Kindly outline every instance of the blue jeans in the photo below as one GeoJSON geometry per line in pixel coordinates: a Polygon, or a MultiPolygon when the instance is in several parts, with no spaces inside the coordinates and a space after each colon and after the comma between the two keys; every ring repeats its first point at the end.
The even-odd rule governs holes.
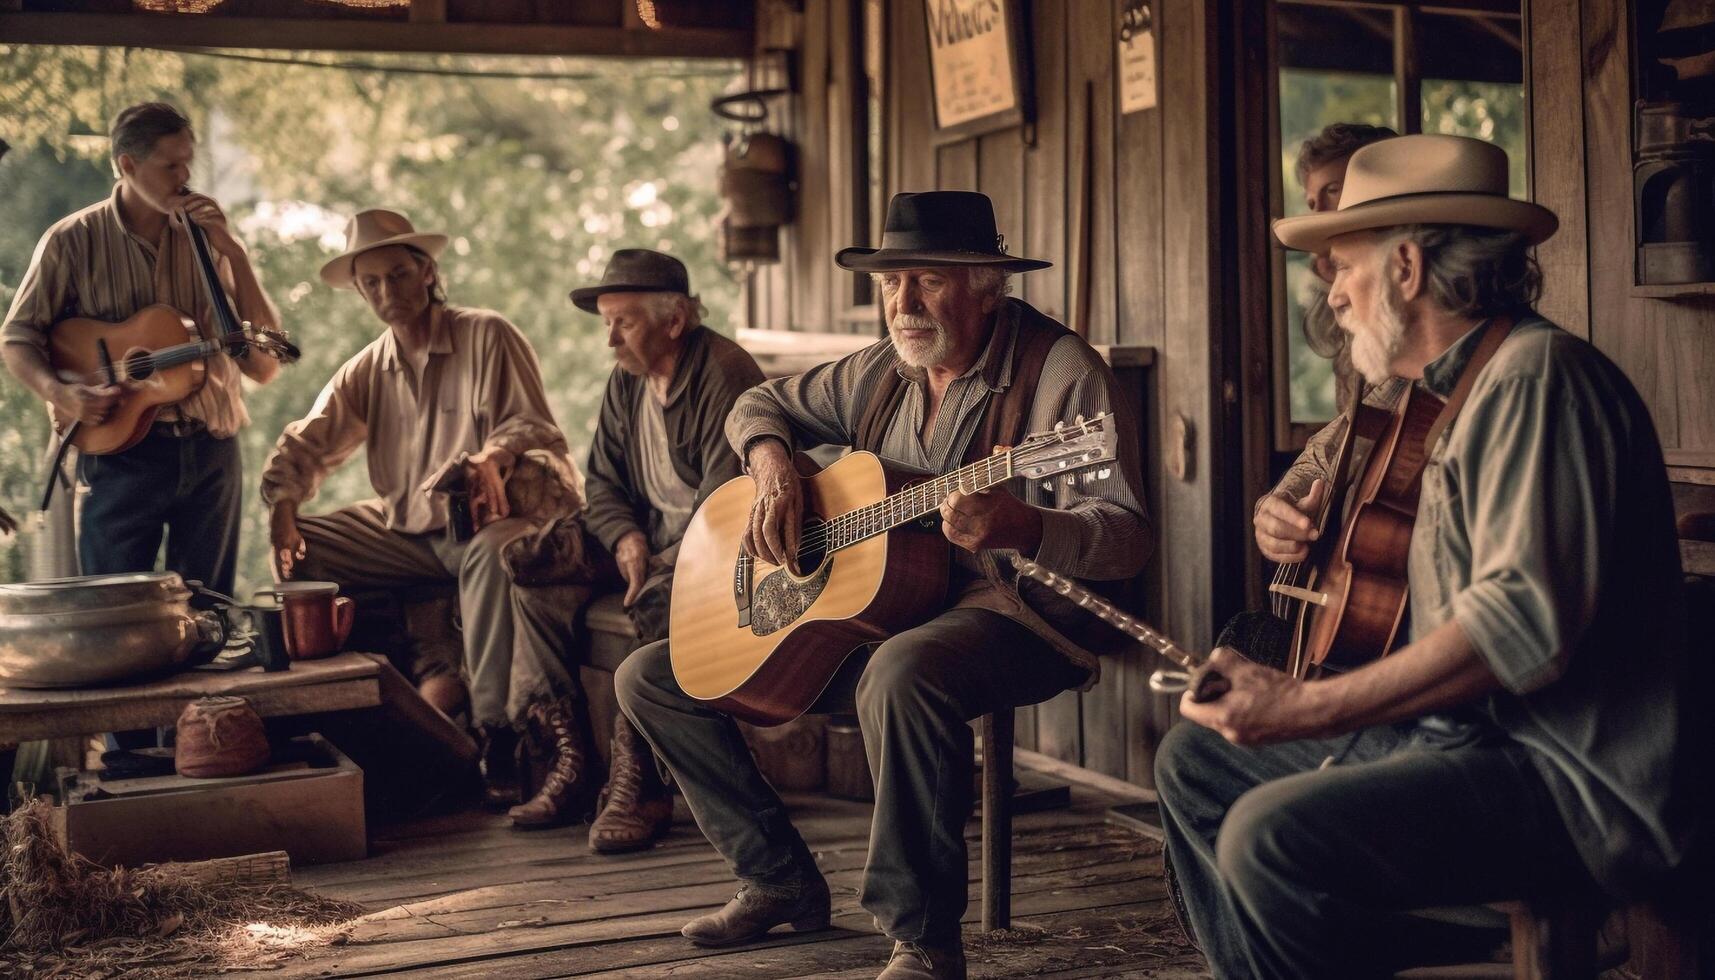
{"type": "Polygon", "coordinates": [[[78,535],[81,571],[85,575],[153,571],[165,536],[167,569],[229,596],[234,586],[243,482],[242,463],[236,438],[217,439],[206,432],[175,438],[156,427],[135,447],[113,455],[80,457],[80,474],[91,490],[82,508],[78,535]]]}
{"type": "Polygon", "coordinates": [[[1237,747],[1210,729],[1184,721],[1169,732],[1158,749],[1155,770],[1169,858],[1178,877],[1193,929],[1217,978],[1324,978],[1389,976],[1395,968],[1466,958],[1485,941],[1465,929],[1402,914],[1413,909],[1465,905],[1578,889],[1596,892],[1544,784],[1520,745],[1501,738],[1438,746],[1410,726],[1373,728],[1337,739],[1298,741],[1256,748],[1237,747]],[[1340,756],[1339,764],[1317,769],[1328,756],[1340,756]]]}

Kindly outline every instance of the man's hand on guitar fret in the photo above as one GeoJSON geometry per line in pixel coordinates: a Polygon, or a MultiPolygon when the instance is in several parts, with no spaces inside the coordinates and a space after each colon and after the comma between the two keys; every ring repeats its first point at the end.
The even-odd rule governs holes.
{"type": "Polygon", "coordinates": [[[1041,547],[1042,519],[1040,511],[1003,489],[998,488],[978,493],[952,492],[941,504],[942,531],[945,538],[954,545],[973,553],[988,549],[1009,548],[1031,556],[1041,547]]]}
{"type": "Polygon", "coordinates": [[[97,386],[70,383],[60,385],[55,391],[53,401],[54,407],[61,418],[69,420],[74,419],[89,425],[99,425],[105,422],[117,405],[123,389],[116,385],[101,385],[97,386]]]}
{"type": "Polygon", "coordinates": [[[1271,561],[1282,564],[1305,560],[1309,554],[1309,544],[1318,538],[1316,523],[1328,491],[1327,481],[1318,478],[1304,497],[1295,502],[1282,493],[1271,493],[1263,499],[1254,516],[1255,539],[1262,554],[1271,561]]]}
{"type": "Polygon", "coordinates": [[[801,481],[786,446],[776,439],[770,438],[756,443],[750,449],[747,465],[756,487],[756,496],[747,530],[741,545],[745,553],[775,565],[789,568],[794,573],[800,572],[797,558],[801,536],[803,505],[801,481]]]}
{"type": "Polygon", "coordinates": [[[1238,746],[1264,745],[1329,734],[1316,702],[1314,686],[1285,673],[1265,667],[1246,659],[1233,649],[1224,647],[1214,650],[1208,660],[1209,666],[1225,678],[1230,688],[1219,697],[1207,702],[1196,702],[1189,690],[1181,697],[1180,710],[1185,718],[1214,730],[1238,746]]]}

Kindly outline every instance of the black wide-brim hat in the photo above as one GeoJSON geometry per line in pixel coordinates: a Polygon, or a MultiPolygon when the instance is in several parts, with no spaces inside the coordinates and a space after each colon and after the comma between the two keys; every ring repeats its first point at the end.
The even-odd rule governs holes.
{"type": "Polygon", "coordinates": [[[880,248],[847,247],[835,254],[835,264],[844,269],[862,272],[884,272],[938,266],[994,267],[1010,272],[1026,272],[1050,267],[1051,262],[1007,255],[1002,237],[997,233],[992,203],[986,195],[963,190],[895,193],[889,204],[880,248]]]}
{"type": "Polygon", "coordinates": [[[570,292],[570,300],[579,308],[591,313],[599,313],[596,301],[600,295],[623,292],[666,292],[690,294],[687,270],[681,261],[671,256],[653,250],[632,248],[617,250],[610,259],[599,284],[576,289],[570,292]]]}

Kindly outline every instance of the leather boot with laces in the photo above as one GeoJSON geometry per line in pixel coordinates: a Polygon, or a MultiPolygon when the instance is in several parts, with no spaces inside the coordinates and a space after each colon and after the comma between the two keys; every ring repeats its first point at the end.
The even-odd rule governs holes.
{"type": "Polygon", "coordinates": [[[517,733],[508,725],[483,725],[479,731],[479,766],[483,782],[483,803],[490,810],[503,810],[519,803],[521,793],[517,756],[519,743],[517,733]]]}
{"type": "Polygon", "coordinates": [[[587,817],[599,776],[594,771],[596,764],[588,750],[588,726],[580,702],[567,696],[556,700],[532,704],[526,712],[529,732],[545,762],[545,773],[537,793],[528,801],[509,810],[514,827],[520,829],[543,829],[580,821],[587,817]]]}
{"type": "Polygon", "coordinates": [[[830,926],[831,900],[827,884],[819,872],[811,872],[806,879],[795,885],[773,885],[755,881],[745,881],[735,896],[720,911],[694,919],[682,928],[681,934],[697,946],[718,947],[739,944],[759,938],[775,926],[785,924],[794,932],[822,931],[830,926]]]}
{"type": "Polygon", "coordinates": [[[921,942],[896,941],[890,961],[879,975],[877,980],[966,980],[966,962],[961,942],[956,941],[949,945],[934,945],[921,942]]]}
{"type": "Polygon", "coordinates": [[[613,854],[642,850],[651,846],[671,827],[673,808],[671,792],[662,780],[651,748],[627,718],[622,714],[617,717],[613,736],[609,779],[598,800],[597,815],[590,828],[589,847],[594,853],[613,854]]]}

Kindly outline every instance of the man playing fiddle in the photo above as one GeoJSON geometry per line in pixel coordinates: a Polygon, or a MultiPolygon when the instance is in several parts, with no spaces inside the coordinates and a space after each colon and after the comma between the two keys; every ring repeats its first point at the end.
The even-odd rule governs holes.
{"type": "MultiPolygon", "coordinates": [[[[48,360],[48,336],[55,323],[69,316],[120,322],[150,304],[165,303],[182,312],[206,338],[220,333],[183,221],[187,217],[204,231],[225,288],[240,319],[264,329],[278,330],[279,315],[261,286],[246,249],[215,200],[187,189],[196,142],[189,120],[165,103],[144,103],[121,111],[111,127],[111,152],[118,180],[109,198],[60,220],[43,235],[0,332],[0,353],[10,371],[62,417],[96,425],[106,420],[123,394],[121,387],[61,380],[48,360]]],[[[82,573],[99,574],[153,570],[165,530],[166,568],[230,595],[235,575],[243,478],[236,432],[248,422],[240,377],[264,384],[278,374],[280,362],[248,348],[242,353],[209,357],[204,385],[186,400],[164,409],[143,441],[120,453],[82,457],[79,469],[91,492],[81,508],[78,539],[82,573]]]]}

